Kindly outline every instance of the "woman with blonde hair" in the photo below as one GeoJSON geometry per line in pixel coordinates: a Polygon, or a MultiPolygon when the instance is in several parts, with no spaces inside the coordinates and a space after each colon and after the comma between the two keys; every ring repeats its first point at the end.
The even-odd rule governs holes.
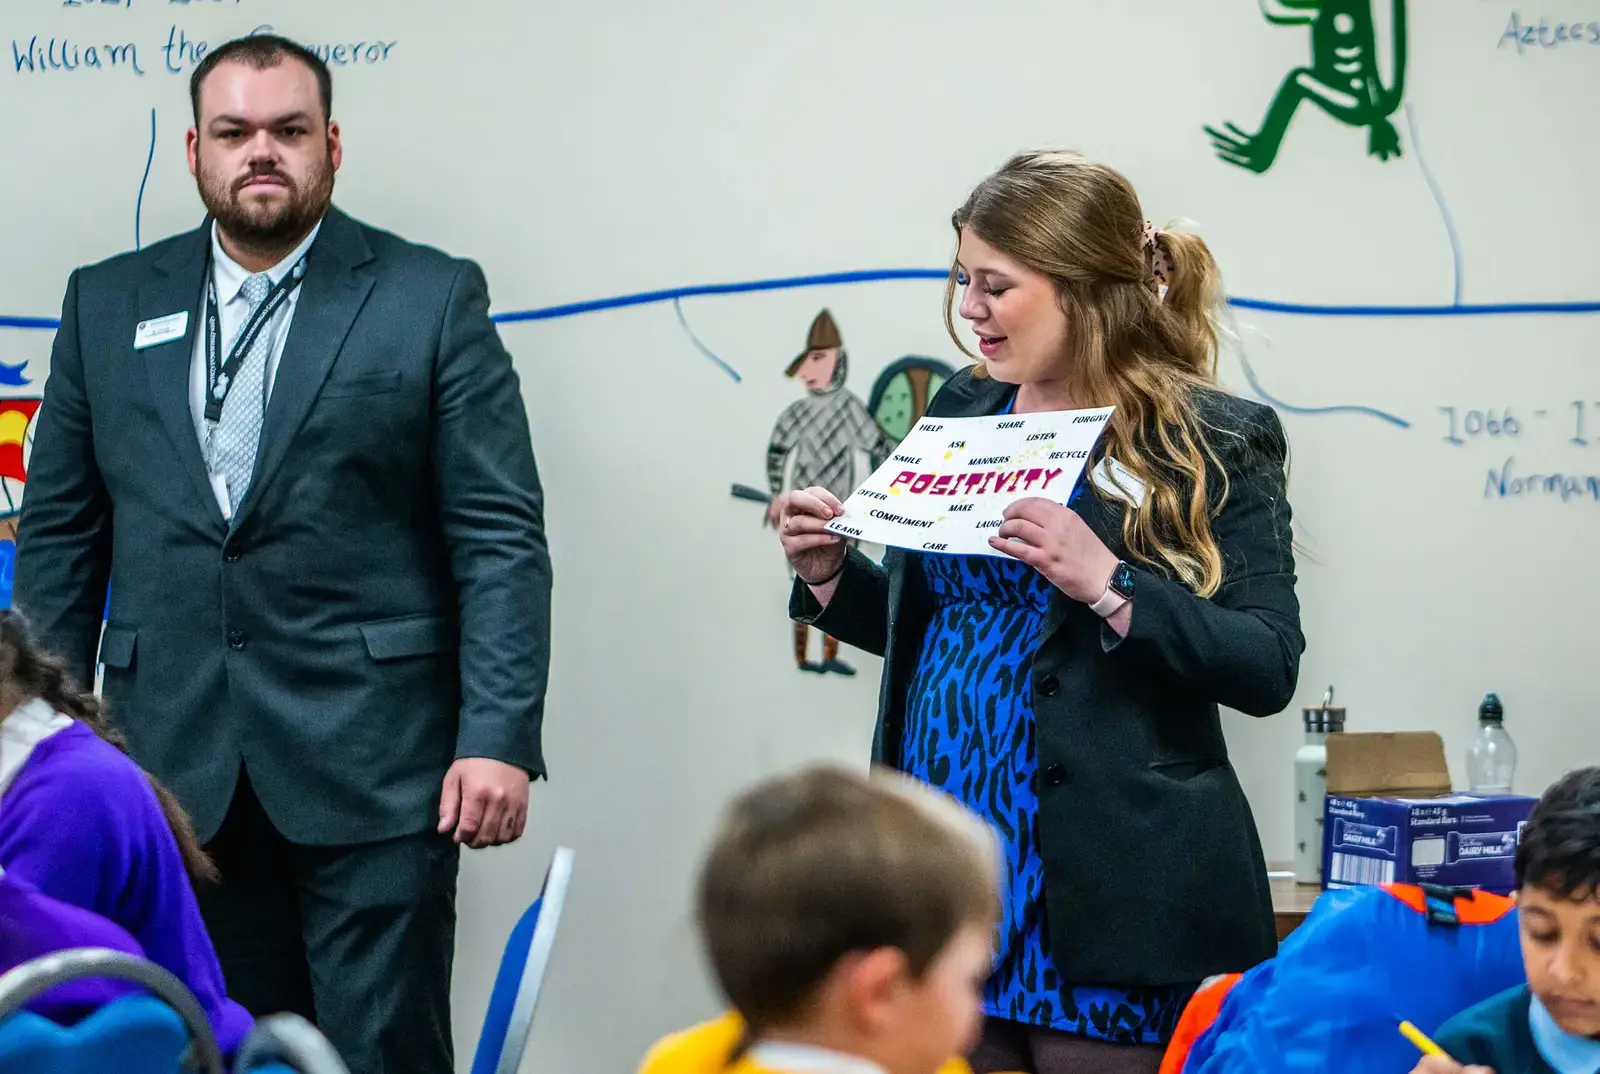
{"type": "Polygon", "coordinates": [[[1007,840],[1006,901],[994,973],[985,988],[986,1030],[972,1059],[975,1072],[1155,1071],[1184,1001],[1207,975],[1245,969],[1275,952],[1275,930],[1260,839],[1225,746],[1218,706],[1267,717],[1291,702],[1302,649],[1286,477],[1287,442],[1274,411],[1227,394],[1216,384],[1218,269],[1201,238],[1149,226],[1131,184],[1115,170],[1072,153],[1018,154],[979,185],[952,218],[959,246],[947,293],[946,322],[960,347],[952,304],[977,338],[977,365],[950,380],[927,409],[933,418],[1116,407],[1072,507],[1033,497],[1012,504],[991,544],[1001,557],[887,551],[881,567],[823,529],[842,506],[826,489],[806,489],[785,497],[778,532],[797,576],[790,616],[885,659],[873,758],[945,790],[993,822],[1007,840]]]}

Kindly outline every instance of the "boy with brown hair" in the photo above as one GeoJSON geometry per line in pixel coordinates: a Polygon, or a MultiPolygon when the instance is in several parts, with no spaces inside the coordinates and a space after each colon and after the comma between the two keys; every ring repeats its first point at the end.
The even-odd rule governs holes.
{"type": "Polygon", "coordinates": [[[999,847],[988,827],[952,799],[886,770],[867,778],[832,766],[819,766],[759,783],[731,803],[702,870],[697,895],[699,927],[714,975],[733,1012],[665,1039],[646,1057],[639,1074],[970,1074],[963,1057],[974,1045],[982,1022],[980,990],[991,969],[998,908],[999,847]]]}

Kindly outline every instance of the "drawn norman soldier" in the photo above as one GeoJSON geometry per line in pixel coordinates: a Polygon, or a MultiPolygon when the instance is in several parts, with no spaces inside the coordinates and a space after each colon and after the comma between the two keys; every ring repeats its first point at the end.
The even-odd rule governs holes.
{"type": "MultiPolygon", "coordinates": [[[[893,445],[860,399],[845,387],[849,362],[831,312],[824,308],[813,320],[804,350],[791,361],[784,375],[800,379],[807,389],[806,396],[787,407],[777,420],[767,451],[767,477],[774,499],[767,512],[767,523],[776,525],[778,514],[777,496],[786,491],[821,485],[843,501],[858,487],[856,452],[865,452],[874,470],[890,455],[893,445]]],[[[855,675],[854,668],[838,659],[839,641],[824,634],[822,661],[808,661],[810,627],[797,622],[794,626],[795,659],[800,670],[855,675]]]]}

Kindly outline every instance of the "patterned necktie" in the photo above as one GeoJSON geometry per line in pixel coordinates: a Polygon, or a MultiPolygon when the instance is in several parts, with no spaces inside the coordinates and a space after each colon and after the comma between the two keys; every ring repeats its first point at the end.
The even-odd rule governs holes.
{"type": "MultiPolygon", "coordinates": [[[[249,486],[255,462],[264,415],[264,378],[267,356],[272,344],[273,333],[264,329],[257,334],[250,350],[244,357],[228,389],[219,422],[214,432],[212,470],[226,479],[230,507],[236,511],[249,486]]],[[[240,292],[249,304],[245,322],[270,292],[271,282],[267,274],[256,274],[245,280],[240,292]]]]}

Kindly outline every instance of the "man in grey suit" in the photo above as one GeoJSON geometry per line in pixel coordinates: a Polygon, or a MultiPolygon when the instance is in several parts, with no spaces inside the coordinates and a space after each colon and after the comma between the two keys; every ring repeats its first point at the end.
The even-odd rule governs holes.
{"type": "Polygon", "coordinates": [[[199,229],[71,274],[38,424],[18,542],[15,601],[86,684],[104,664],[104,693],[138,760],[177,792],[224,877],[200,898],[232,995],[256,1014],[292,1010],[318,1022],[357,1074],[452,1070],[449,1006],[459,848],[510,843],[523,833],[530,779],[543,775],[540,730],[547,675],[551,578],[539,481],[517,377],[489,317],[485,279],[477,266],[359,223],[331,206],[341,147],[326,66],[285,39],[254,35],[212,50],[194,73],[188,159],[209,217],[199,229]]]}

